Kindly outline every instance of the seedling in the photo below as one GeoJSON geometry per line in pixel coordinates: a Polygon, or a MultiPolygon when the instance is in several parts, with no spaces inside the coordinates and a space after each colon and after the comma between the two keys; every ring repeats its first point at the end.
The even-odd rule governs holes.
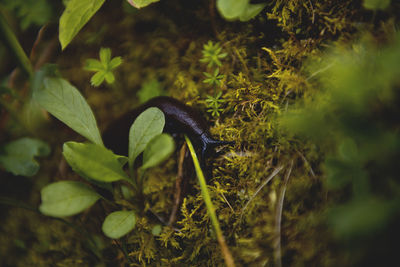
{"type": "MultiPolygon", "coordinates": [[[[77,89],[65,80],[59,77],[45,77],[42,86],[35,89],[33,93],[34,99],[45,109],[78,133],[87,138],[91,142],[66,142],[63,146],[63,154],[66,160],[73,170],[91,184],[99,185],[114,193],[113,188],[119,188],[127,197],[134,196],[130,201],[142,201],[143,179],[145,178],[146,170],[157,165],[166,159],[174,151],[174,143],[172,137],[162,133],[165,122],[164,114],[157,108],[152,107],[140,114],[131,127],[129,135],[129,156],[127,157],[115,154],[104,146],[95,118],[89,106],[77,89]],[[141,166],[135,169],[134,161],[143,152],[143,162],[141,166]],[[124,170],[124,166],[129,162],[129,175],[124,170]]],[[[39,208],[43,214],[55,217],[63,217],[75,215],[87,209],[99,200],[104,198],[87,184],[76,181],[58,181],[44,187],[41,192],[42,202],[39,208]]],[[[122,210],[112,212],[105,218],[102,228],[105,235],[114,239],[122,237],[131,231],[135,226],[137,210],[123,209],[119,203],[123,203],[119,194],[114,194],[115,205],[122,210]]],[[[137,207],[144,206],[137,202],[137,207]]]]}
{"type": "Polygon", "coordinates": [[[122,62],[121,57],[115,57],[111,59],[111,48],[101,48],[99,53],[100,61],[96,59],[87,59],[84,69],[90,71],[96,72],[91,79],[91,84],[94,86],[98,86],[102,84],[105,79],[108,84],[114,83],[115,77],[112,71],[119,66],[122,62]]]}
{"type": "Polygon", "coordinates": [[[225,100],[221,98],[222,94],[221,90],[220,92],[213,96],[207,95],[207,99],[205,101],[207,104],[207,108],[208,108],[207,112],[212,113],[210,114],[214,117],[218,117],[223,110],[221,107],[221,104],[225,102],[225,100]]]}
{"type": "Polygon", "coordinates": [[[212,41],[208,41],[208,43],[203,46],[203,48],[202,52],[203,56],[200,60],[200,62],[204,63],[208,63],[208,67],[211,67],[215,65],[219,67],[223,64],[221,62],[220,60],[226,57],[228,53],[221,53],[222,48],[221,48],[219,43],[218,42],[214,44],[212,41]]]}
{"type": "Polygon", "coordinates": [[[224,75],[223,74],[219,74],[219,70],[218,68],[211,74],[206,72],[202,73],[208,78],[204,80],[203,79],[203,83],[206,83],[212,86],[219,86],[221,85],[221,81],[224,77],[224,75]]]}

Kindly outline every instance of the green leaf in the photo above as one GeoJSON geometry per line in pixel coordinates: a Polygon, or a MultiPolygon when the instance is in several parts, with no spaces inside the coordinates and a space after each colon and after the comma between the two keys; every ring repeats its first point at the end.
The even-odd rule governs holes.
{"type": "Polygon", "coordinates": [[[152,234],[155,236],[159,236],[161,234],[162,230],[162,225],[159,224],[155,225],[152,229],[152,234]]]}
{"type": "Polygon", "coordinates": [[[104,69],[103,65],[102,64],[99,60],[95,59],[87,59],[85,63],[84,69],[90,71],[100,71],[104,69]]]}
{"type": "Polygon", "coordinates": [[[153,107],[147,109],[138,116],[132,125],[129,132],[129,166],[132,166],[137,156],[142,152],[143,152],[147,144],[153,137],[162,133],[165,123],[165,118],[163,113],[160,109],[153,107]]]}
{"type": "Polygon", "coordinates": [[[39,209],[42,213],[49,216],[58,217],[62,217],[74,215],[81,212],[94,204],[100,197],[96,192],[86,185],[82,183],[74,181],[61,181],[50,184],[46,186],[41,190],[41,194],[42,202],[39,209]]]}
{"type": "Polygon", "coordinates": [[[39,163],[33,158],[36,156],[46,156],[50,154],[50,148],[47,143],[43,142],[43,141],[31,138],[22,138],[15,141],[10,142],[0,149],[0,164],[4,167],[6,171],[13,173],[15,175],[32,176],[36,174],[39,169],[39,163]]]}
{"type": "Polygon", "coordinates": [[[63,50],[67,46],[76,35],[81,29],[100,8],[103,4],[105,0],[69,0],[63,13],[60,19],[59,28],[59,39],[63,50]]]}
{"type": "Polygon", "coordinates": [[[127,0],[129,4],[130,4],[136,8],[142,8],[147,6],[151,4],[152,3],[160,1],[158,0],[127,0]]]}
{"type": "Polygon", "coordinates": [[[144,151],[143,158],[143,164],[142,168],[147,169],[155,166],[159,164],[170,156],[174,150],[174,143],[173,139],[170,135],[166,134],[161,134],[156,136],[152,139],[150,141],[147,145],[144,151]]]}
{"type": "Polygon", "coordinates": [[[99,54],[100,58],[100,60],[104,65],[108,65],[109,61],[110,63],[111,57],[111,49],[109,48],[103,48],[103,46],[100,50],[99,54]]]}
{"type": "Polygon", "coordinates": [[[265,3],[263,4],[251,4],[247,5],[247,6],[243,12],[239,17],[240,21],[245,22],[243,21],[247,21],[253,18],[259,14],[265,7],[267,4],[265,3]]]}
{"type": "Polygon", "coordinates": [[[332,228],[335,237],[344,240],[356,240],[379,233],[381,229],[385,227],[389,221],[390,217],[398,210],[396,204],[392,201],[377,199],[373,197],[365,198],[352,200],[342,205],[337,205],[328,210],[328,222],[332,228]]]}
{"type": "Polygon", "coordinates": [[[117,239],[125,235],[131,231],[134,227],[136,222],[136,217],[134,212],[132,211],[117,211],[109,214],[105,219],[102,226],[102,229],[105,235],[113,239],[117,239]]]}
{"type": "Polygon", "coordinates": [[[120,156],[114,154],[114,153],[102,146],[90,143],[65,142],[63,146],[63,154],[65,158],[74,171],[83,176],[97,181],[106,182],[111,182],[123,179],[128,179],[128,177],[123,170],[120,160],[120,156]]]}
{"type": "Polygon", "coordinates": [[[92,85],[97,87],[98,86],[104,81],[106,72],[104,71],[100,71],[96,73],[91,77],[91,83],[92,85]]]}
{"type": "Polygon", "coordinates": [[[33,98],[45,109],[57,118],[74,130],[96,144],[103,145],[100,133],[94,116],[89,106],[84,98],[77,89],[64,79],[58,78],[44,78],[44,86],[37,88],[33,92],[33,98]]]}
{"type": "Polygon", "coordinates": [[[105,81],[106,79],[107,83],[111,84],[115,81],[115,77],[113,73],[111,72],[106,72],[104,78],[105,76],[105,81]]]}
{"type": "Polygon", "coordinates": [[[110,69],[113,69],[117,67],[121,64],[122,64],[122,58],[120,57],[115,57],[110,61],[109,65],[110,69]]]}
{"type": "Polygon", "coordinates": [[[245,10],[249,2],[249,0],[217,0],[217,8],[220,13],[225,19],[230,20],[237,19],[245,10]]]}
{"type": "Polygon", "coordinates": [[[372,10],[379,10],[377,9],[383,10],[387,8],[390,4],[391,1],[389,0],[364,0],[363,4],[364,8],[372,10]]]}

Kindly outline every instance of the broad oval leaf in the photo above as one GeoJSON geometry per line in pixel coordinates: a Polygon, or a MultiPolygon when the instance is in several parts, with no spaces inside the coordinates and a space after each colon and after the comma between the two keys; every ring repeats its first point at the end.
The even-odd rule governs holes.
{"type": "Polygon", "coordinates": [[[217,8],[220,13],[225,19],[230,20],[237,19],[244,12],[247,7],[249,0],[217,0],[217,8]]]}
{"type": "Polygon", "coordinates": [[[138,116],[132,125],[129,132],[129,165],[132,166],[137,156],[142,152],[143,152],[148,142],[154,137],[162,133],[165,123],[165,118],[163,113],[160,109],[153,107],[147,109],[138,116]]]}
{"type": "Polygon", "coordinates": [[[71,128],[94,143],[101,145],[103,144],[99,130],[93,113],[86,101],[79,91],[67,81],[61,78],[44,78],[43,86],[36,88],[33,92],[33,97],[42,107],[71,128]]]}
{"type": "Polygon", "coordinates": [[[63,146],[63,154],[68,163],[74,171],[83,176],[97,181],[106,182],[111,182],[123,179],[129,179],[125,172],[123,170],[120,156],[116,155],[111,151],[102,146],[90,143],[65,142],[63,146]]]}
{"type": "Polygon", "coordinates": [[[98,10],[103,4],[105,0],[69,0],[63,13],[60,19],[59,26],[59,39],[63,50],[67,46],[76,35],[81,29],[90,19],[98,10]]]}
{"type": "Polygon", "coordinates": [[[132,211],[117,211],[109,214],[106,218],[103,223],[102,228],[103,231],[106,236],[113,239],[117,239],[125,235],[131,231],[134,227],[136,222],[136,217],[134,212],[132,211]]]}
{"type": "Polygon", "coordinates": [[[244,11],[242,13],[239,17],[240,21],[244,22],[249,20],[253,18],[259,14],[266,6],[268,4],[264,3],[261,3],[263,4],[248,4],[244,11]]]}
{"type": "Polygon", "coordinates": [[[152,3],[160,1],[158,0],[127,0],[129,4],[130,4],[136,8],[142,8],[147,6],[151,4],[152,3]]]}
{"type": "Polygon", "coordinates": [[[13,173],[15,175],[32,176],[36,174],[39,169],[39,165],[34,157],[39,156],[47,156],[50,152],[50,148],[48,144],[42,141],[37,139],[29,138],[25,137],[8,143],[2,147],[0,147],[0,165],[2,165],[6,171],[13,173]]]}
{"type": "Polygon", "coordinates": [[[160,134],[155,137],[149,142],[144,151],[143,158],[143,164],[142,169],[147,169],[156,166],[169,157],[174,150],[174,143],[173,139],[170,135],[166,134],[160,134]]]}
{"type": "Polygon", "coordinates": [[[82,183],[74,181],[60,181],[48,185],[44,187],[41,191],[41,196],[42,202],[39,209],[42,213],[49,216],[58,217],[62,217],[74,215],[81,212],[94,204],[100,197],[96,192],[86,185],[82,183]]]}

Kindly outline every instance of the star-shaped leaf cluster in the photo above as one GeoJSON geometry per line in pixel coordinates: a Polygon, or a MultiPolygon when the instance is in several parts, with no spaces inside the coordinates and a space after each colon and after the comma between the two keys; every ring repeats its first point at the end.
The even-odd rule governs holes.
{"type": "Polygon", "coordinates": [[[115,80],[115,77],[112,70],[118,67],[122,62],[122,57],[115,57],[111,59],[111,48],[101,48],[99,54],[101,60],[93,59],[87,59],[85,65],[84,70],[96,72],[91,79],[91,84],[94,86],[98,86],[103,83],[104,79],[108,84],[112,84],[115,80]]]}

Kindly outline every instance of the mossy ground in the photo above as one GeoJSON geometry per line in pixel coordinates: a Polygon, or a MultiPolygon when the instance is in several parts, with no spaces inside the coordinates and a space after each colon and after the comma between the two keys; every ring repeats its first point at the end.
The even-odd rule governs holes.
{"type": "MultiPolygon", "coordinates": [[[[385,28],[396,23],[398,5],[385,16],[362,9],[360,1],[272,1],[256,19],[246,23],[223,21],[209,1],[165,1],[137,11],[122,6],[119,1],[108,1],[66,50],[59,55],[57,62],[64,77],[80,89],[94,111],[100,128],[104,129],[108,123],[139,103],[137,93],[145,81],[157,79],[168,95],[181,100],[201,111],[210,123],[212,135],[223,140],[235,140],[235,146],[223,148],[215,158],[210,159],[211,177],[207,182],[228,245],[238,266],[274,266],[281,253],[283,266],[350,266],[354,259],[340,249],[325,223],[324,211],[335,196],[330,195],[323,185],[323,153],[313,144],[286,136],[279,127],[279,116],[303,96],[312,98],[317,90],[304,66],[308,59],[318,60],[326,49],[347,46],[366,30],[375,32],[376,42],[385,37],[385,28]],[[111,85],[103,85],[97,88],[90,86],[90,73],[82,70],[85,59],[97,58],[100,47],[111,47],[113,56],[121,56],[125,62],[116,70],[116,82],[111,85]],[[215,88],[203,83],[203,72],[212,72],[204,63],[199,62],[203,45],[210,40],[220,43],[226,54],[219,72],[225,75],[221,85],[215,88]],[[214,117],[207,113],[206,95],[214,95],[214,90],[222,91],[223,100],[221,116],[214,117]],[[276,169],[281,169],[270,182],[257,190],[276,169]],[[278,244],[280,218],[281,251],[278,244]],[[278,215],[282,204],[282,216],[278,215]]],[[[183,202],[174,228],[163,226],[160,236],[152,235],[152,228],[160,222],[149,216],[140,216],[134,231],[121,241],[112,241],[102,236],[101,223],[109,207],[102,204],[68,220],[85,229],[87,233],[80,232],[63,223],[23,209],[10,209],[2,222],[1,252],[5,266],[123,266],[129,263],[122,250],[128,254],[130,266],[222,266],[224,262],[210,223],[195,176],[189,177],[190,189],[183,202]]],[[[145,187],[147,206],[162,217],[167,218],[173,205],[174,183],[177,171],[177,152],[170,160],[149,173],[145,187]]],[[[52,158],[46,161],[35,181],[29,182],[31,188],[26,199],[33,207],[39,205],[39,189],[48,182],[61,179],[59,172],[61,142],[77,138],[71,131],[53,128],[51,135],[63,136],[56,141],[52,136],[54,150],[52,158]]],[[[79,179],[69,171],[67,179],[79,179]]]]}

